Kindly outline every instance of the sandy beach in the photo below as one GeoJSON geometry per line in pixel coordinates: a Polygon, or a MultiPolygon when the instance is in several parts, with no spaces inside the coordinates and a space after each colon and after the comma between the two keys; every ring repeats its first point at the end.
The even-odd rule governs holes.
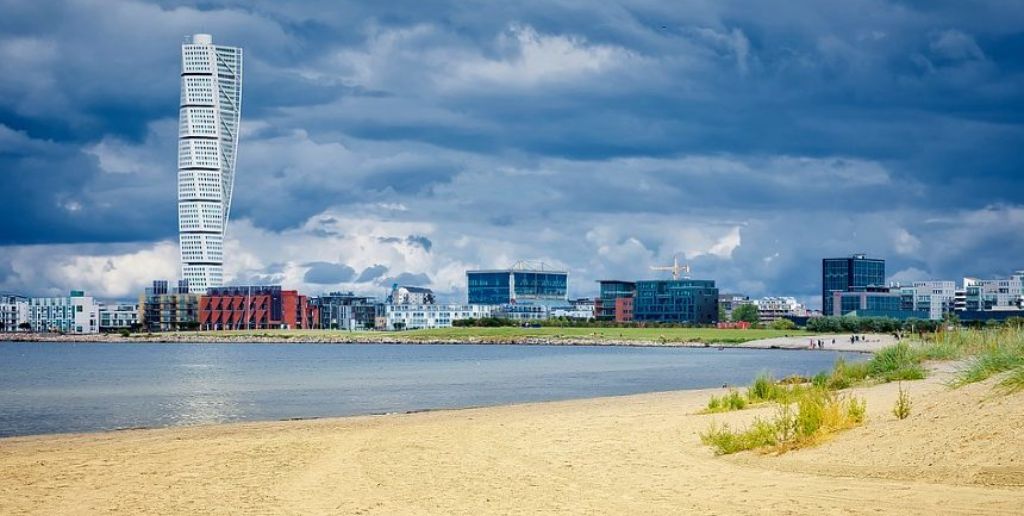
{"type": "Polygon", "coordinates": [[[749,452],[720,458],[699,443],[698,433],[713,420],[741,425],[773,409],[766,408],[716,415],[696,415],[714,390],[659,393],[632,396],[399,415],[142,430],[92,434],[0,439],[0,514],[181,514],[525,514],[548,513],[603,514],[868,514],[1019,514],[1024,500],[1024,394],[994,395],[989,382],[951,391],[944,383],[950,374],[947,367],[926,380],[904,384],[914,399],[913,415],[898,422],[890,412],[898,387],[890,384],[853,391],[868,400],[868,423],[817,447],[774,457],[749,452]]]}

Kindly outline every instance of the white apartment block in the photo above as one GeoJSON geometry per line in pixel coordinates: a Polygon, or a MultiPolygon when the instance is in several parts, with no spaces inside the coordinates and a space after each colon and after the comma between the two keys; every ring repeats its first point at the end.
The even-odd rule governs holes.
{"type": "Polygon", "coordinates": [[[964,278],[963,286],[964,294],[964,309],[970,311],[995,311],[1018,310],[1024,309],[1024,270],[1018,270],[1007,279],[991,279],[987,280],[972,278],[964,278]]]}
{"type": "Polygon", "coordinates": [[[212,36],[198,33],[182,46],[181,88],[178,151],[178,210],[182,279],[187,280],[192,293],[205,293],[207,288],[223,286],[224,234],[228,223],[233,191],[239,131],[242,76],[242,52],[240,48],[213,45],[212,36]]]}
{"type": "Polygon", "coordinates": [[[957,294],[956,282],[951,281],[932,280],[934,281],[917,281],[908,286],[898,287],[902,297],[902,304],[904,309],[928,312],[928,318],[934,320],[942,320],[945,314],[955,309],[957,294]]]}
{"type": "Polygon", "coordinates": [[[99,326],[101,331],[108,331],[124,329],[131,329],[139,324],[139,318],[140,304],[99,304],[99,326]]]}
{"type": "Polygon", "coordinates": [[[30,298],[28,302],[29,310],[29,321],[32,331],[39,332],[58,332],[70,334],[88,334],[99,333],[99,306],[92,297],[86,296],[80,291],[72,291],[68,297],[50,297],[30,298]]]}
{"type": "Polygon", "coordinates": [[[423,305],[393,305],[389,304],[384,306],[385,313],[382,319],[386,327],[385,329],[390,331],[398,329],[421,329],[444,328],[452,327],[454,321],[466,319],[478,319],[491,316],[492,307],[485,305],[460,305],[456,304],[442,305],[429,304],[423,305]]]}
{"type": "Polygon", "coordinates": [[[0,295],[0,332],[10,332],[21,331],[21,326],[29,321],[28,298],[22,296],[12,295],[0,295]]]}
{"type": "Polygon", "coordinates": [[[770,322],[788,316],[797,316],[802,317],[807,316],[808,312],[805,306],[792,297],[765,297],[752,302],[758,309],[760,322],[770,322]]]}

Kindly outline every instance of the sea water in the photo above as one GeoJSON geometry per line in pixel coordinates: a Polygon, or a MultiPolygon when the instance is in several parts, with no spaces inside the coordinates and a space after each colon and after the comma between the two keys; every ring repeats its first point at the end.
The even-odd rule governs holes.
{"type": "Polygon", "coordinates": [[[208,344],[0,343],[0,436],[97,431],[131,428],[371,414],[608,396],[748,384],[759,372],[767,371],[778,377],[791,374],[811,375],[830,368],[839,355],[851,361],[864,359],[864,355],[830,351],[697,348],[477,345],[208,344]]]}

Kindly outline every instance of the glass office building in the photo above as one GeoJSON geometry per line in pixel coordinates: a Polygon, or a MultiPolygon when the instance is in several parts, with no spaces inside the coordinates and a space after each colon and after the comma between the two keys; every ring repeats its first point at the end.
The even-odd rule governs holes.
{"type": "Polygon", "coordinates": [[[881,259],[866,258],[865,255],[854,255],[849,257],[839,258],[824,258],[822,264],[822,305],[824,314],[831,315],[835,312],[833,305],[833,293],[838,292],[861,292],[868,291],[870,287],[880,287],[885,285],[885,261],[881,259]]]}
{"type": "Polygon", "coordinates": [[[468,303],[473,304],[495,305],[517,303],[525,303],[548,304],[553,303],[566,304],[568,300],[567,289],[568,272],[562,271],[534,270],[522,269],[508,269],[506,270],[487,270],[467,271],[468,303]]]}
{"type": "Polygon", "coordinates": [[[633,309],[633,320],[641,322],[662,322],[704,324],[712,324],[717,323],[719,292],[713,280],[679,279],[681,280],[648,280],[636,282],[636,290],[633,309]]]}
{"type": "Polygon", "coordinates": [[[636,283],[631,281],[609,280],[599,280],[600,290],[600,294],[595,307],[595,317],[606,320],[612,320],[616,319],[616,300],[622,298],[631,298],[635,295],[636,289],[636,283]]]}

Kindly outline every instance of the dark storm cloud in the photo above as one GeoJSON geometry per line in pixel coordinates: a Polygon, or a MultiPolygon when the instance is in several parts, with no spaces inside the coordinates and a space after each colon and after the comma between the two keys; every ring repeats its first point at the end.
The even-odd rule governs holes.
{"type": "MultiPolygon", "coordinates": [[[[388,221],[433,224],[438,233],[415,229],[376,233],[368,239],[394,251],[478,263],[537,251],[591,274],[641,275],[649,260],[665,260],[685,244],[668,236],[689,226],[714,226],[716,238],[739,226],[741,240],[732,253],[703,253],[694,263],[732,290],[805,294],[816,290],[813,266],[822,255],[863,250],[891,258],[891,271],[917,269],[936,276],[1002,273],[1018,266],[1017,207],[1024,203],[1024,4],[995,1],[782,1],[756,4],[729,1],[659,2],[418,2],[254,1],[26,1],[0,0],[0,215],[5,222],[0,245],[173,241],[176,231],[175,180],[179,44],[185,34],[210,31],[220,43],[245,47],[242,136],[231,218],[276,233],[298,228],[311,238],[341,242],[357,233],[333,220],[313,218],[327,210],[388,221]],[[505,241],[478,243],[493,232],[505,241]],[[501,249],[489,256],[478,245],[501,249]]],[[[308,283],[357,274],[343,265],[318,261],[304,273],[308,283]]],[[[391,262],[363,269],[356,281],[382,280],[391,262]]],[[[285,263],[255,279],[280,279],[285,263]]],[[[421,284],[441,275],[432,270],[412,278],[421,284]]]]}
{"type": "Polygon", "coordinates": [[[365,283],[370,282],[384,275],[388,271],[388,267],[383,265],[378,264],[373,266],[368,267],[363,270],[355,281],[358,283],[365,283]]]}
{"type": "Polygon", "coordinates": [[[378,281],[379,285],[389,286],[395,284],[402,286],[425,286],[430,284],[432,280],[431,280],[430,276],[424,273],[413,273],[403,272],[396,276],[384,278],[378,281]]]}
{"type": "Polygon", "coordinates": [[[355,271],[350,267],[343,264],[324,262],[312,262],[304,264],[307,268],[304,277],[304,281],[308,283],[321,285],[342,283],[350,281],[355,275],[355,271]]]}

